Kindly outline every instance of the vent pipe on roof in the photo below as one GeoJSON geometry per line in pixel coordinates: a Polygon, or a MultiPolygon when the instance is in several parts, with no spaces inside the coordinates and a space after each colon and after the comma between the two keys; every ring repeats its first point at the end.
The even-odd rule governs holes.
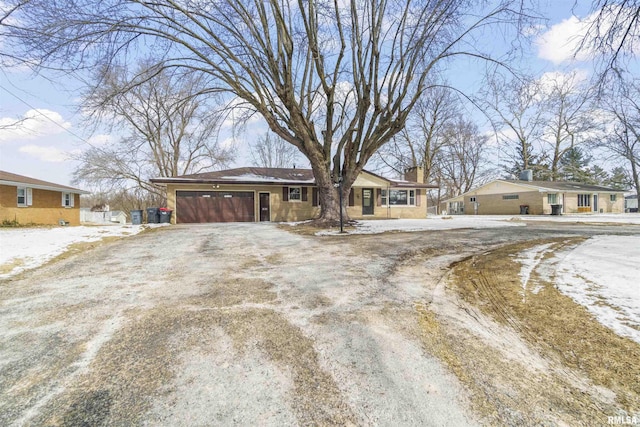
{"type": "Polygon", "coordinates": [[[529,169],[525,170],[523,170],[520,174],[520,180],[525,181],[532,181],[533,179],[533,171],[529,169]]]}

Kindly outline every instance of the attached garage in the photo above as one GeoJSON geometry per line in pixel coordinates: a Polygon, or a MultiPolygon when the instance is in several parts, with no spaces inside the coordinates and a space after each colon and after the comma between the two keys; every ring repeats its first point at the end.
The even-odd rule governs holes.
{"type": "Polygon", "coordinates": [[[224,222],[251,222],[255,221],[255,213],[254,192],[224,191],[176,191],[176,219],[177,223],[201,223],[224,222]]]}

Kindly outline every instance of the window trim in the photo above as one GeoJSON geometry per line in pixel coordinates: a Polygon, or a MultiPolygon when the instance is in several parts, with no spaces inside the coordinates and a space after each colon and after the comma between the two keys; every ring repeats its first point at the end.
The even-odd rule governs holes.
{"type": "Polygon", "coordinates": [[[17,189],[17,195],[16,197],[17,207],[28,207],[32,206],[33,202],[33,197],[32,188],[24,186],[18,186],[17,189]],[[20,194],[19,194],[22,189],[24,193],[22,197],[24,198],[23,204],[19,202],[20,194]]]}
{"type": "Polygon", "coordinates": [[[302,202],[302,186],[289,186],[288,189],[288,201],[291,202],[302,202]],[[297,192],[297,198],[293,198],[292,195],[292,190],[297,190],[295,189],[299,190],[297,192]]]}
{"type": "Polygon", "coordinates": [[[73,208],[75,204],[74,201],[74,193],[66,192],[62,192],[62,207],[67,208],[73,208]],[[67,197],[68,195],[68,199],[67,201],[67,197]]]}
{"type": "Polygon", "coordinates": [[[416,189],[399,189],[395,188],[391,189],[386,189],[382,188],[381,191],[381,206],[386,207],[416,207],[416,189]],[[389,199],[388,195],[393,191],[406,192],[406,204],[389,204],[389,199]]]}
{"type": "Polygon", "coordinates": [[[591,207],[592,205],[592,199],[591,194],[577,194],[577,205],[580,209],[580,207],[586,208],[584,207],[591,207]],[[584,204],[585,202],[586,200],[586,204],[584,204]]]}
{"type": "Polygon", "coordinates": [[[617,194],[610,194],[610,202],[613,203],[617,202],[617,194]]]}

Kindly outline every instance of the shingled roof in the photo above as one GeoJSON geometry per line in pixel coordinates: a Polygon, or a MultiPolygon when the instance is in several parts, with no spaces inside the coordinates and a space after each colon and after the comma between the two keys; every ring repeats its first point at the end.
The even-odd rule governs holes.
{"type": "MultiPolygon", "coordinates": [[[[178,183],[199,184],[255,184],[278,185],[316,185],[312,169],[285,168],[274,168],[242,167],[239,168],[174,177],[152,178],[151,182],[159,184],[174,184],[178,183]]],[[[364,172],[387,181],[394,187],[421,188],[436,188],[437,186],[406,181],[394,180],[385,178],[367,171],[364,172]]]]}
{"type": "Polygon", "coordinates": [[[283,168],[272,168],[243,167],[232,169],[173,177],[153,178],[150,182],[157,183],[214,183],[218,184],[222,183],[247,184],[263,183],[270,184],[311,184],[315,183],[314,175],[311,169],[283,168]]]}
{"type": "Polygon", "coordinates": [[[17,174],[4,171],[0,171],[0,185],[25,186],[33,188],[55,191],[59,191],[80,194],[89,194],[89,192],[75,188],[54,183],[33,178],[17,174]]]}
{"type": "Polygon", "coordinates": [[[568,181],[535,181],[513,180],[504,180],[504,181],[520,185],[533,186],[545,189],[569,192],[578,192],[582,191],[587,192],[620,192],[625,191],[608,187],[568,181]]]}

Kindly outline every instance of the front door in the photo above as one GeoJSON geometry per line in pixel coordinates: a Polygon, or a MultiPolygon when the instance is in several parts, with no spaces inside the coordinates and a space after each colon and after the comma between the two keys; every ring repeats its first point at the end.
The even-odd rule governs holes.
{"type": "Polygon", "coordinates": [[[269,202],[270,194],[268,193],[260,193],[259,196],[260,221],[270,221],[270,206],[269,202]]]}
{"type": "Polygon", "coordinates": [[[593,212],[598,212],[598,196],[599,195],[595,194],[593,196],[593,212]]]}
{"type": "Polygon", "coordinates": [[[374,213],[373,190],[374,189],[368,188],[362,188],[362,215],[373,215],[374,213]]]}

